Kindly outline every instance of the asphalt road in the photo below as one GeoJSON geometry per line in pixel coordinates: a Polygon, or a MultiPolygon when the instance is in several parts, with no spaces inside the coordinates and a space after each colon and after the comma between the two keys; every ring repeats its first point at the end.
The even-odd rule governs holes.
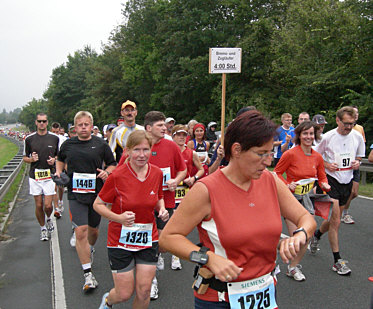
{"type": "MultiPolygon", "coordinates": [[[[106,241],[107,221],[102,219],[101,233],[97,242],[93,270],[99,284],[98,288],[90,294],[82,293],[83,274],[74,248],[70,248],[71,224],[66,209],[62,218],[57,221],[58,236],[47,242],[39,242],[39,229],[34,216],[34,201],[28,194],[28,182],[26,178],[15,206],[5,238],[0,243],[0,309],[25,308],[98,308],[103,294],[113,286],[105,245],[106,241]],[[59,273],[59,256],[61,261],[62,278],[59,273]]],[[[302,262],[303,270],[307,280],[303,282],[296,282],[285,275],[285,264],[279,262],[282,272],[278,275],[277,298],[279,308],[294,309],[305,308],[338,309],[369,308],[370,298],[373,287],[373,283],[368,281],[368,277],[373,275],[373,237],[372,233],[373,211],[373,200],[358,198],[352,202],[351,212],[357,223],[353,225],[342,224],[340,231],[340,245],[342,258],[349,260],[352,274],[346,277],[340,276],[331,270],[333,259],[326,234],[322,238],[320,251],[314,256],[307,253],[302,262]]],[[[176,271],[170,270],[170,255],[166,254],[165,270],[158,274],[159,288],[159,299],[151,302],[150,308],[193,308],[192,277],[193,267],[191,263],[183,261],[183,270],[176,271]]],[[[130,302],[115,306],[115,308],[131,308],[130,302]]],[[[195,230],[190,236],[192,241],[197,242],[198,238],[195,230]]],[[[65,198],[65,210],[67,204],[65,198]]]]}

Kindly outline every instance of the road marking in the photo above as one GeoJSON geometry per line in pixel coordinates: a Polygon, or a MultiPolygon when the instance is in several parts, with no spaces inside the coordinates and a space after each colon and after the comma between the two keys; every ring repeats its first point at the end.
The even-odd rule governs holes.
{"type": "Polygon", "coordinates": [[[50,254],[51,260],[51,270],[52,292],[52,301],[53,309],[66,309],[66,302],[63,276],[61,259],[57,224],[55,217],[53,217],[53,223],[55,229],[51,236],[50,254]]]}
{"type": "Polygon", "coordinates": [[[360,195],[358,195],[359,198],[368,199],[369,200],[373,200],[373,198],[360,195]]]}

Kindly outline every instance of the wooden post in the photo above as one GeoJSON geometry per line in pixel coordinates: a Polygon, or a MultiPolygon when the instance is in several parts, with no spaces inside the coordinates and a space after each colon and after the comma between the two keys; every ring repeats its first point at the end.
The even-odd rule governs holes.
{"type": "Polygon", "coordinates": [[[222,73],[222,98],[221,117],[221,145],[224,146],[225,120],[225,104],[226,86],[226,73],[222,73]]]}

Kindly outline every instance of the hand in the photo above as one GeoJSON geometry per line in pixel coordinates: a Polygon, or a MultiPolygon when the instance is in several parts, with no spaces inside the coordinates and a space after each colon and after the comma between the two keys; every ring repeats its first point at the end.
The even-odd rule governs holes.
{"type": "Polygon", "coordinates": [[[162,219],[163,222],[164,220],[164,222],[168,220],[169,219],[169,215],[168,211],[164,208],[162,208],[158,213],[158,218],[162,219]]]}
{"type": "Polygon", "coordinates": [[[32,160],[32,162],[37,162],[39,160],[38,155],[36,152],[33,152],[31,156],[32,160]]]}
{"type": "Polygon", "coordinates": [[[224,151],[224,147],[221,145],[220,144],[217,150],[217,155],[219,159],[222,159],[225,155],[224,151]]]}
{"type": "Polygon", "coordinates": [[[324,183],[320,183],[320,187],[325,191],[330,191],[331,187],[328,183],[322,182],[324,183]]]}
{"type": "Polygon", "coordinates": [[[190,187],[194,184],[195,180],[195,178],[193,177],[189,177],[183,180],[184,184],[188,186],[189,187],[190,187]]]}
{"type": "Polygon", "coordinates": [[[211,271],[215,274],[218,279],[224,282],[230,281],[236,279],[239,275],[243,269],[243,268],[238,267],[234,262],[230,260],[213,253],[208,253],[209,257],[209,259],[207,265],[211,271]]]}
{"type": "Polygon", "coordinates": [[[100,178],[105,181],[108,177],[108,173],[104,170],[97,168],[97,170],[99,173],[97,176],[97,178],[100,178]]]}
{"type": "Polygon", "coordinates": [[[48,164],[50,165],[54,165],[56,160],[55,161],[55,157],[52,157],[50,155],[47,161],[48,164]]]}
{"type": "Polygon", "coordinates": [[[60,172],[58,171],[56,171],[54,175],[58,177],[59,179],[60,177],[60,172]]]}
{"type": "Polygon", "coordinates": [[[360,166],[360,161],[358,160],[353,160],[351,164],[352,169],[354,170],[358,170],[360,166]]]}
{"type": "Polygon", "coordinates": [[[285,132],[286,136],[286,143],[289,143],[292,137],[293,136],[289,135],[285,132]]]}
{"type": "Polygon", "coordinates": [[[169,179],[166,183],[168,187],[169,191],[173,192],[174,191],[176,190],[177,184],[176,180],[174,179],[169,179]]]}
{"type": "Polygon", "coordinates": [[[293,192],[294,192],[297,185],[297,183],[293,181],[293,183],[292,181],[289,185],[288,183],[288,188],[293,192]]]}
{"type": "Polygon", "coordinates": [[[120,218],[119,223],[120,223],[125,226],[127,226],[129,227],[133,225],[135,221],[135,213],[134,213],[131,211],[125,211],[124,213],[120,214],[120,218]]]}
{"type": "Polygon", "coordinates": [[[300,250],[301,246],[305,245],[306,241],[306,237],[304,233],[302,231],[301,233],[297,233],[295,236],[284,239],[280,241],[280,245],[279,249],[280,255],[284,263],[289,263],[289,261],[295,258],[300,250]]]}
{"type": "Polygon", "coordinates": [[[338,164],[336,163],[327,163],[325,167],[329,170],[329,171],[334,172],[338,169],[338,164]]]}

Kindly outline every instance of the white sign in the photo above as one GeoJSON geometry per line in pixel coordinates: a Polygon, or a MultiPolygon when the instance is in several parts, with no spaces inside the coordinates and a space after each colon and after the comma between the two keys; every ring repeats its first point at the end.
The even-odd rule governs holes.
{"type": "Polygon", "coordinates": [[[242,48],[209,48],[209,73],[215,74],[220,73],[241,73],[241,58],[242,52],[241,54],[242,48]]]}

